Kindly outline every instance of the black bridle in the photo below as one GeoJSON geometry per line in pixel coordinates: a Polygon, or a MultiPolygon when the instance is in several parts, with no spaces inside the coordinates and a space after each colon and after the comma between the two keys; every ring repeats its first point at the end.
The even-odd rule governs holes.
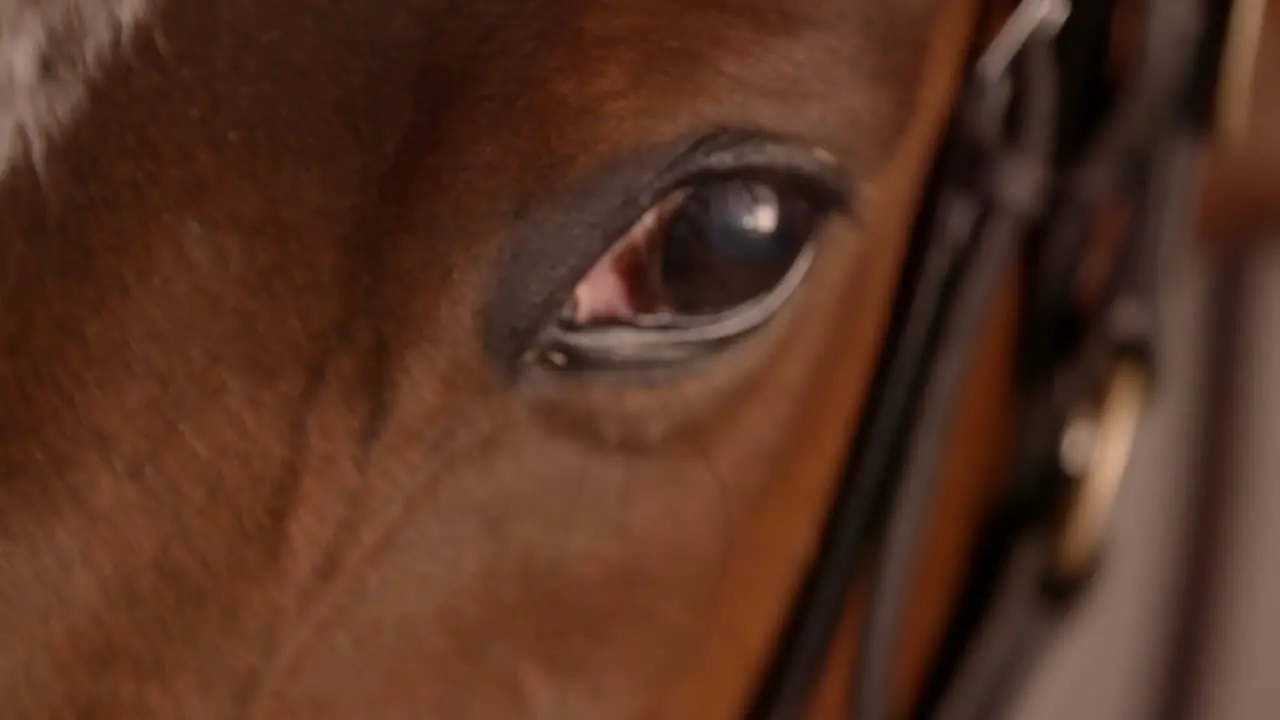
{"type": "Polygon", "coordinates": [[[922,530],[930,512],[957,401],[996,291],[1021,262],[1024,289],[1016,383],[1019,409],[1015,450],[1001,478],[1001,500],[991,511],[969,567],[967,583],[914,717],[952,720],[995,717],[1039,646],[1093,573],[1108,516],[1155,375],[1156,283],[1162,255],[1185,240],[1193,225],[1191,187],[1195,144],[1203,133],[1230,3],[1205,0],[1141,0],[1142,22],[1137,54],[1125,78],[1115,81],[1110,50],[1119,0],[1020,0],[993,41],[975,54],[908,258],[892,328],[817,558],[750,715],[768,720],[800,718],[823,665],[855,575],[870,566],[874,580],[859,656],[854,713],[858,720],[889,718],[892,662],[922,530]],[[1102,296],[1083,303],[1077,291],[1100,213],[1122,209],[1128,218],[1102,296]]]}

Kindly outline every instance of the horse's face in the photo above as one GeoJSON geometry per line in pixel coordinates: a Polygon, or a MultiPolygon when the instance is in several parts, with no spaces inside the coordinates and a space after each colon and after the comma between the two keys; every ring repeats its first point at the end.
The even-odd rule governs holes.
{"type": "MultiPolygon", "coordinates": [[[[10,171],[0,198],[0,476],[0,696],[18,717],[84,712],[106,717],[242,716],[247,705],[269,717],[622,717],[674,696],[706,717],[742,703],[816,538],[841,454],[888,320],[897,268],[969,26],[969,3],[881,0],[631,0],[522,2],[174,0],[142,24],[90,93],[83,112],[36,160],[10,171]],[[815,219],[792,238],[817,253],[805,280],[757,330],[643,372],[611,365],[564,371],[522,362],[537,334],[569,302],[584,321],[644,309],[609,283],[631,276],[599,259],[622,242],[667,243],[683,202],[662,182],[741,200],[690,169],[700,159],[719,164],[721,179],[754,178],[780,193],[775,209],[815,219]]],[[[735,257],[684,269],[690,286],[715,298],[733,279],[735,257]]],[[[696,233],[733,215],[688,215],[696,233]]],[[[763,293],[792,265],[774,260],[763,293]]]]}

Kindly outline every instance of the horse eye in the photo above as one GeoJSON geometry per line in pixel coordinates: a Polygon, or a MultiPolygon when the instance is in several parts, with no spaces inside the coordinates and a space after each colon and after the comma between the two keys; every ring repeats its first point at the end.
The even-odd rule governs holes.
{"type": "Polygon", "coordinates": [[[720,179],[675,191],[645,214],[578,283],[566,311],[566,321],[574,326],[624,322],[647,315],[703,316],[729,311],[766,294],[780,283],[797,262],[831,204],[810,189],[792,183],[746,179],[720,179]]]}
{"type": "Polygon", "coordinates": [[[543,331],[524,359],[557,368],[653,366],[705,355],[739,339],[765,324],[799,285],[813,259],[813,239],[822,221],[843,203],[833,189],[821,182],[787,178],[720,177],[676,189],[647,211],[578,282],[557,321],[543,331]]]}

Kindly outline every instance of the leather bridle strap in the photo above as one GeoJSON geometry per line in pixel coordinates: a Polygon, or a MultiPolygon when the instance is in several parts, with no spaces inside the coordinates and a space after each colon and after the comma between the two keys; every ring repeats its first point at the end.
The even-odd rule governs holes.
{"type": "MultiPolygon", "coordinates": [[[[1063,180],[1039,235],[1027,239],[1032,243],[1019,372],[1022,430],[1005,502],[992,519],[945,649],[917,715],[950,720],[994,717],[1032,664],[1032,658],[1090,577],[1154,375],[1152,350],[1157,323],[1157,278],[1164,250],[1185,243],[1191,227],[1192,151],[1199,128],[1192,101],[1205,43],[1205,17],[1197,0],[1159,0],[1146,6],[1140,60],[1095,129],[1077,142],[1083,153],[1055,172],[1063,180]],[[1097,216],[1105,203],[1121,203],[1131,216],[1110,276],[1110,290],[1094,312],[1080,311],[1072,299],[1097,216]]],[[[1076,2],[1083,23],[1103,23],[1095,32],[1111,27],[1112,2],[1076,2]]],[[[1080,117],[1096,99],[1074,99],[1064,92],[1063,117],[1080,117]]],[[[887,717],[887,709],[863,706],[862,718],[887,717]]],[[[1105,77],[1083,77],[1076,86],[1104,85],[1105,77]]]]}
{"type": "Polygon", "coordinates": [[[1198,129],[1192,99],[1206,47],[1201,0],[1147,0],[1141,58],[1128,81],[1109,98],[1105,64],[1065,59],[1083,43],[1105,53],[1114,16],[1113,0],[1023,0],[974,64],[910,255],[890,336],[818,557],[751,715],[757,719],[801,717],[856,573],[883,521],[884,533],[860,655],[854,717],[871,720],[890,717],[891,671],[920,536],[929,515],[958,398],[996,290],[1021,259],[1028,273],[1018,373],[1021,431],[1003,489],[1005,496],[987,524],[961,602],[917,717],[991,718],[1094,566],[1106,521],[1153,376],[1156,273],[1160,252],[1188,229],[1189,148],[1198,129]],[[1073,293],[1102,203],[1125,203],[1131,218],[1103,298],[1095,310],[1082,310],[1073,293]]]}

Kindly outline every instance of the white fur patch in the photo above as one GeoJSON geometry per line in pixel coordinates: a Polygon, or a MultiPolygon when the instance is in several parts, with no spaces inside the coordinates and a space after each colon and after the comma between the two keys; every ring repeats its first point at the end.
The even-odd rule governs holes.
{"type": "Polygon", "coordinates": [[[150,0],[0,0],[0,178],[24,152],[39,163],[49,137],[74,116],[84,99],[87,84],[96,70],[128,36],[150,5],[150,0]]]}

